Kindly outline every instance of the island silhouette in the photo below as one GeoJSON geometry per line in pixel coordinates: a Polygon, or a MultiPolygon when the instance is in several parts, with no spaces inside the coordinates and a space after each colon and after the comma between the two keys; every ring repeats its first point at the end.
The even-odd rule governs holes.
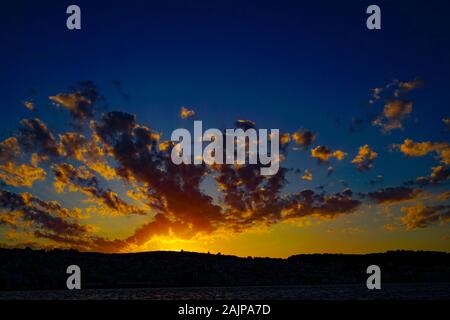
{"type": "Polygon", "coordinates": [[[284,258],[252,257],[240,257],[229,255],[189,252],[158,251],[135,253],[109,254],[56,249],[50,250],[27,249],[0,249],[0,290],[45,290],[66,289],[67,269],[68,265],[77,265],[81,269],[83,289],[175,287],[232,286],[267,286],[337,284],[365,284],[368,275],[366,271],[369,265],[379,265],[384,283],[450,282],[450,253],[423,251],[389,251],[382,253],[360,254],[299,254],[284,258]]]}

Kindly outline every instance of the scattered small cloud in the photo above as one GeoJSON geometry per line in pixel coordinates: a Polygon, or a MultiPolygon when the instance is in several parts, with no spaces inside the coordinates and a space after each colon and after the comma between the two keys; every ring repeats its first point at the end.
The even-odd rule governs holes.
{"type": "Polygon", "coordinates": [[[301,178],[304,180],[311,181],[312,181],[313,177],[312,171],[311,173],[308,169],[305,169],[304,173],[301,178]]]}
{"type": "Polygon", "coordinates": [[[239,128],[245,131],[246,130],[250,129],[254,129],[256,127],[256,123],[254,121],[248,120],[237,120],[235,124],[237,128],[239,128]]]}
{"type": "Polygon", "coordinates": [[[303,129],[297,131],[292,134],[292,140],[303,149],[307,149],[315,140],[317,135],[313,132],[309,130],[303,129]]]}
{"type": "Polygon", "coordinates": [[[442,119],[442,121],[444,124],[447,131],[449,131],[450,129],[450,117],[446,117],[442,119]]]}
{"type": "Polygon", "coordinates": [[[352,162],[356,167],[359,171],[370,170],[373,166],[373,161],[377,158],[378,154],[374,151],[366,144],[366,145],[359,147],[359,149],[358,154],[353,158],[352,162]]]}
{"type": "Polygon", "coordinates": [[[424,228],[436,223],[446,223],[450,222],[450,205],[427,206],[422,203],[419,203],[414,206],[401,208],[401,211],[407,213],[400,219],[407,230],[411,230],[420,228],[424,228]]]}
{"type": "Polygon", "coordinates": [[[23,104],[25,108],[31,111],[34,111],[35,110],[35,106],[33,102],[31,101],[24,101],[23,104]]]}
{"type": "Polygon", "coordinates": [[[180,117],[183,119],[193,118],[195,115],[195,111],[183,106],[180,110],[180,117]]]}
{"type": "Polygon", "coordinates": [[[340,161],[344,159],[346,155],[346,153],[340,150],[333,151],[329,148],[325,146],[321,145],[316,147],[311,150],[311,155],[312,157],[317,159],[319,163],[326,162],[327,162],[332,158],[334,158],[340,161]]]}

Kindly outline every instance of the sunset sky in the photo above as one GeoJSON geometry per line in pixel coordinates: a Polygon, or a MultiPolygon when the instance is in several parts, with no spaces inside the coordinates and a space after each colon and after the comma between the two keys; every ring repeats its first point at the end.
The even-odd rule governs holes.
{"type": "Polygon", "coordinates": [[[86,251],[125,252],[156,250],[181,250],[253,256],[285,257],[299,253],[328,252],[359,253],[401,249],[450,251],[450,105],[450,2],[440,1],[378,1],[382,14],[382,30],[367,30],[365,9],[372,2],[298,1],[126,1],[77,1],[82,13],[82,30],[66,29],[66,7],[74,1],[17,1],[3,5],[0,14],[0,91],[0,247],[73,248],[86,251]],[[266,178],[259,175],[259,166],[175,166],[170,160],[170,135],[177,127],[192,130],[194,120],[203,120],[203,128],[235,128],[239,119],[253,122],[256,128],[280,129],[283,157],[278,174],[266,178]]]}

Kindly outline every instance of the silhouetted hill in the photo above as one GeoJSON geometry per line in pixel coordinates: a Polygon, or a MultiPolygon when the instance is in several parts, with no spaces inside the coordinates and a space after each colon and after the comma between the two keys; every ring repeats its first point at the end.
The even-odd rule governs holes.
{"type": "Polygon", "coordinates": [[[366,269],[370,264],[380,265],[383,282],[450,282],[450,253],[436,252],[395,251],[382,253],[359,255],[335,254],[304,254],[292,256],[286,259],[241,257],[187,252],[154,252],[123,254],[108,254],[81,252],[70,250],[55,250],[49,251],[25,249],[0,249],[0,290],[49,289],[65,289],[67,275],[66,267],[73,264],[80,266],[82,274],[82,288],[98,288],[188,286],[225,286],[270,285],[330,284],[349,283],[365,283],[367,278],[366,269]]]}

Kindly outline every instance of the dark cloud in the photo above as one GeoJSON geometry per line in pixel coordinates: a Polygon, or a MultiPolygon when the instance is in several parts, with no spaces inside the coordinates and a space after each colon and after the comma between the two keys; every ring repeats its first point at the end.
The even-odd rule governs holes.
{"type": "Polygon", "coordinates": [[[40,180],[45,180],[46,176],[46,172],[41,168],[26,164],[17,165],[13,162],[8,162],[4,164],[0,164],[0,181],[7,185],[17,187],[31,187],[35,181],[40,180]]]}
{"type": "Polygon", "coordinates": [[[113,80],[112,82],[114,86],[119,93],[126,102],[130,102],[131,100],[130,96],[125,90],[123,87],[122,83],[118,80],[113,80]]]}
{"type": "Polygon", "coordinates": [[[439,165],[431,168],[431,174],[428,176],[422,177],[418,177],[415,182],[419,185],[421,186],[425,186],[431,184],[437,184],[442,183],[450,179],[450,168],[447,166],[439,165]]]}
{"type": "Polygon", "coordinates": [[[404,187],[389,187],[381,189],[374,192],[367,193],[368,198],[372,200],[378,204],[391,204],[405,201],[415,199],[422,191],[422,190],[404,187]]]}
{"type": "Polygon", "coordinates": [[[255,122],[254,122],[250,120],[237,120],[235,124],[236,127],[241,129],[245,131],[249,129],[255,128],[256,126],[255,122]]]}
{"type": "MultiPolygon", "coordinates": [[[[52,169],[55,179],[54,184],[57,191],[62,192],[67,189],[70,191],[80,191],[88,196],[98,204],[106,206],[109,210],[109,214],[116,215],[128,215],[133,214],[146,215],[145,211],[132,205],[128,204],[124,201],[114,192],[108,189],[104,189],[100,187],[97,177],[84,167],[76,168],[70,164],[65,163],[61,164],[52,165],[52,169]]],[[[102,212],[106,212],[103,209],[102,212]]]]}
{"type": "Polygon", "coordinates": [[[16,137],[10,137],[1,142],[0,143],[0,161],[3,162],[15,161],[22,153],[22,152],[16,137]]]}
{"type": "Polygon", "coordinates": [[[450,117],[446,117],[442,119],[442,121],[445,127],[446,131],[450,131],[450,117]]]}
{"type": "Polygon", "coordinates": [[[326,218],[334,218],[339,215],[351,213],[356,211],[361,206],[362,202],[359,200],[353,198],[353,194],[351,190],[347,188],[343,192],[329,195],[318,194],[311,190],[305,190],[297,194],[288,196],[289,209],[288,211],[287,218],[300,217],[304,217],[310,215],[322,216],[326,218]]]}
{"type": "Polygon", "coordinates": [[[64,234],[68,236],[80,236],[88,232],[89,230],[88,226],[81,225],[71,220],[68,210],[63,208],[57,202],[46,202],[41,200],[26,193],[18,194],[3,190],[0,190],[0,208],[9,212],[17,212],[23,222],[30,222],[36,228],[57,234],[64,234]]]}
{"type": "Polygon", "coordinates": [[[111,148],[114,157],[119,165],[117,172],[122,178],[131,182],[135,181],[149,186],[146,195],[149,205],[160,212],[165,217],[158,223],[150,223],[141,229],[141,234],[148,229],[147,238],[149,239],[156,234],[150,233],[155,229],[155,225],[159,226],[161,232],[182,225],[182,236],[191,236],[197,232],[212,232],[223,218],[220,207],[213,204],[212,198],[201,191],[201,184],[210,169],[205,165],[174,165],[170,158],[170,148],[163,151],[158,149],[158,141],[149,128],[137,125],[133,116],[125,113],[117,112],[111,112],[104,115],[95,125],[95,130],[104,143],[111,148]]]}

